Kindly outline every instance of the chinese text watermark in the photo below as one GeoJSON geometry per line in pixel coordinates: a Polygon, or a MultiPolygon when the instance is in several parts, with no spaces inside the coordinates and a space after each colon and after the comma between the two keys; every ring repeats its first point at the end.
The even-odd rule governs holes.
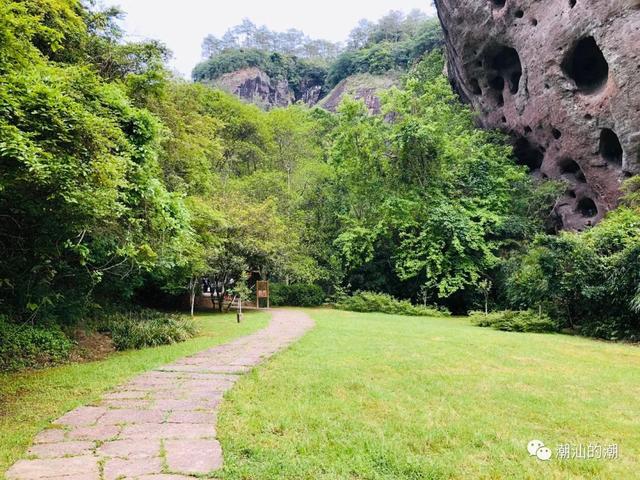
{"type": "MultiPolygon", "coordinates": [[[[561,461],[572,460],[618,460],[620,453],[618,444],[603,444],[599,443],[577,444],[563,443],[565,444],[558,444],[555,450],[555,458],[561,461]]],[[[554,456],[552,450],[539,440],[533,440],[528,443],[527,448],[530,456],[534,456],[543,461],[548,461],[554,456]]]]}

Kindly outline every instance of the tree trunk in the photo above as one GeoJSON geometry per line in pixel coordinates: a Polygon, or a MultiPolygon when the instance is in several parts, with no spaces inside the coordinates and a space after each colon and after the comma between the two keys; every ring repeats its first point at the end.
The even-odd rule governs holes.
{"type": "Polygon", "coordinates": [[[221,287],[219,291],[218,292],[218,309],[220,313],[222,313],[224,308],[224,287],[221,287]]]}
{"type": "Polygon", "coordinates": [[[196,277],[192,277],[190,281],[190,286],[189,284],[190,292],[190,312],[192,318],[194,316],[195,302],[196,291],[196,287],[198,283],[196,277]]]}

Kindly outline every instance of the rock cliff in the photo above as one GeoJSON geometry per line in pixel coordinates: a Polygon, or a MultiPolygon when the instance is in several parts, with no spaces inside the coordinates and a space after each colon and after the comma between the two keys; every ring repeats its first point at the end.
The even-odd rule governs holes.
{"type": "Polygon", "coordinates": [[[398,74],[390,74],[383,75],[357,74],[343,80],[325,96],[324,86],[316,83],[311,79],[303,79],[297,89],[297,94],[290,86],[286,80],[273,80],[265,72],[258,68],[250,67],[222,75],[222,76],[210,83],[215,87],[219,88],[233,94],[246,101],[267,109],[278,107],[284,107],[300,101],[310,106],[317,105],[334,113],[344,97],[349,96],[356,99],[362,99],[370,110],[374,113],[379,113],[381,104],[379,95],[382,91],[399,84],[398,74]]]}
{"type": "Polygon", "coordinates": [[[225,74],[211,82],[212,85],[235,95],[244,100],[255,104],[266,109],[277,107],[284,107],[300,101],[309,105],[315,105],[320,99],[323,89],[323,85],[316,82],[312,79],[302,79],[295,91],[285,79],[273,79],[261,69],[254,67],[250,67],[225,74]]]}
{"type": "Polygon", "coordinates": [[[483,127],[504,129],[513,135],[516,158],[538,176],[564,179],[568,185],[566,194],[557,204],[555,210],[560,227],[577,231],[600,220],[607,211],[615,207],[619,199],[620,182],[626,177],[640,172],[640,83],[636,80],[640,72],[640,0],[435,0],[445,35],[449,77],[456,91],[479,112],[479,121],[483,127]]]}
{"type": "Polygon", "coordinates": [[[295,102],[295,97],[286,80],[273,80],[264,72],[258,68],[254,67],[250,67],[222,75],[221,77],[212,82],[214,86],[233,94],[241,98],[264,108],[281,107],[285,107],[295,102]]]}
{"type": "Polygon", "coordinates": [[[335,112],[345,96],[351,97],[357,100],[363,100],[365,104],[372,113],[380,113],[381,106],[380,95],[381,92],[399,84],[398,75],[390,73],[383,75],[359,74],[348,77],[340,82],[328,95],[319,102],[319,106],[333,112],[335,112]]]}

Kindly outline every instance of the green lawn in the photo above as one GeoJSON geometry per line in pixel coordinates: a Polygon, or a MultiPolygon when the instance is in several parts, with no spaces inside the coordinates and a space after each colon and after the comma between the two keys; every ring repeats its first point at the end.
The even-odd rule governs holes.
{"type": "Polygon", "coordinates": [[[514,479],[638,479],[640,468],[640,348],[611,344],[570,336],[505,333],[471,326],[465,319],[430,319],[317,310],[310,311],[318,326],[299,342],[241,380],[229,394],[222,410],[218,428],[225,454],[224,479],[514,479]],[[555,457],[557,444],[591,444],[619,444],[620,460],[559,460],[555,457]],[[525,445],[532,439],[542,440],[554,452],[554,458],[546,463],[528,456],[525,445]]]}
{"type": "Polygon", "coordinates": [[[269,315],[265,313],[246,313],[242,324],[236,324],[235,314],[197,316],[197,322],[201,329],[200,336],[182,343],[168,346],[118,353],[103,361],[81,364],[72,364],[40,371],[0,375],[0,479],[12,463],[24,454],[34,436],[60,415],[80,405],[86,404],[98,399],[103,392],[125,381],[134,375],[216,345],[250,333],[267,325],[269,315]]]}

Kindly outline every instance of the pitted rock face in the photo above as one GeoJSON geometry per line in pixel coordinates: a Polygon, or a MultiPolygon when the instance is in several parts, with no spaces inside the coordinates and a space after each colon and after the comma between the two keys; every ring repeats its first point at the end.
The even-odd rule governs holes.
{"type": "Polygon", "coordinates": [[[286,81],[282,80],[276,81],[272,80],[266,73],[259,69],[254,67],[250,67],[223,75],[218,79],[213,82],[213,85],[237,96],[247,101],[266,108],[279,107],[285,107],[295,102],[294,95],[286,81]]]}
{"type": "Polygon", "coordinates": [[[514,135],[514,152],[520,162],[528,166],[535,176],[564,179],[568,185],[566,194],[557,203],[555,211],[564,229],[580,230],[599,221],[607,211],[615,207],[619,199],[621,181],[629,175],[640,173],[640,7],[640,0],[435,0],[445,35],[449,76],[456,91],[478,111],[481,125],[488,128],[500,128],[514,135]]]}

